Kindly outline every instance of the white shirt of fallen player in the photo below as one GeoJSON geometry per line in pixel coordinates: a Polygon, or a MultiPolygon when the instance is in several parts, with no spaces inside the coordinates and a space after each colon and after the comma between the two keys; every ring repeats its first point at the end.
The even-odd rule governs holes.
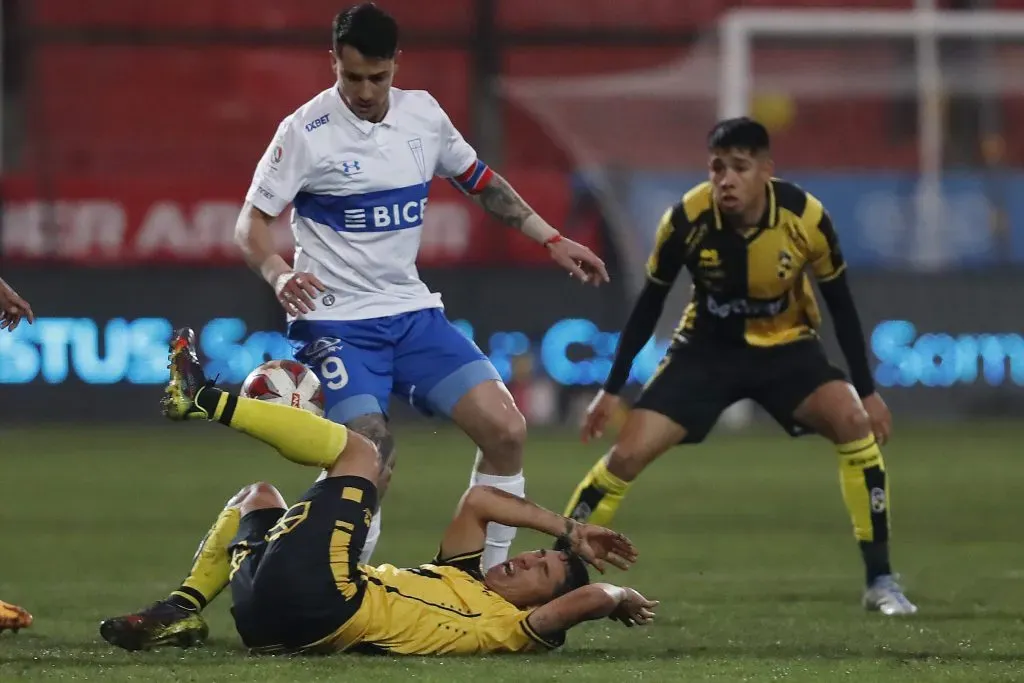
{"type": "Polygon", "coordinates": [[[313,320],[354,320],[375,318],[442,306],[440,294],[432,292],[419,278],[416,263],[430,184],[435,175],[453,180],[468,193],[478,192],[490,179],[491,174],[430,93],[391,88],[389,112],[379,124],[360,119],[346,106],[336,86],[322,92],[283,121],[258,166],[246,200],[267,215],[278,216],[290,202],[294,204],[291,221],[295,244],[294,270],[312,273],[328,288],[313,311],[300,317],[313,320]]]}

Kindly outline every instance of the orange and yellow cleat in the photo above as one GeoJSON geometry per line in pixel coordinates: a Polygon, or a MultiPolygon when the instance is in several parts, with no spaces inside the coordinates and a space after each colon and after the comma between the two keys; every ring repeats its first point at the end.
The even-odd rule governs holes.
{"type": "Polygon", "coordinates": [[[32,615],[26,610],[16,605],[10,604],[0,600],[0,632],[9,629],[15,632],[23,628],[29,627],[33,621],[32,615]]]}

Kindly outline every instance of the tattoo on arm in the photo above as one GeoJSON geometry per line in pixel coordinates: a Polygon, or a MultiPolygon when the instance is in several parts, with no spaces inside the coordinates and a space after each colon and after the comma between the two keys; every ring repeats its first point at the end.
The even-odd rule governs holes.
{"type": "Polygon", "coordinates": [[[394,465],[395,453],[393,438],[389,431],[383,418],[379,415],[372,414],[358,417],[348,423],[348,428],[366,437],[376,446],[380,454],[380,464],[381,474],[383,474],[394,465]]]}
{"type": "Polygon", "coordinates": [[[503,222],[517,229],[522,229],[525,222],[535,211],[526,203],[503,177],[495,173],[490,183],[482,189],[478,196],[479,202],[488,213],[503,222]]]}

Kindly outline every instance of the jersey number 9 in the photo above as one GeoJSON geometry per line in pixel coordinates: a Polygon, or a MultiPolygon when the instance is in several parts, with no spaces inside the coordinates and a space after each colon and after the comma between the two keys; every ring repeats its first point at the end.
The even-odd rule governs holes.
{"type": "Polygon", "coordinates": [[[341,389],[347,385],[349,381],[349,375],[341,359],[335,356],[330,356],[323,360],[320,367],[320,374],[328,389],[335,390],[341,389]]]}

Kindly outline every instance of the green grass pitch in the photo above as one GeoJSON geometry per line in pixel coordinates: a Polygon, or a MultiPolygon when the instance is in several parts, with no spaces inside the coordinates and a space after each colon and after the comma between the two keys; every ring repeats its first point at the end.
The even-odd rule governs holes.
{"type": "MultiPolygon", "coordinates": [[[[252,658],[244,653],[229,621],[227,595],[210,607],[211,641],[201,649],[128,654],[108,647],[96,633],[101,618],[142,607],[177,585],[201,536],[224,501],[244,483],[268,479],[293,499],[311,482],[316,473],[285,462],[264,446],[212,424],[145,429],[51,428],[4,430],[0,437],[0,479],[3,483],[0,546],[0,597],[29,607],[37,619],[31,630],[0,636],[0,681],[260,681],[271,683],[302,681],[689,681],[1024,681],[1024,548],[1021,531],[1021,458],[1024,426],[972,423],[962,427],[902,427],[886,451],[894,503],[894,561],[923,612],[913,619],[889,620],[860,610],[861,567],[838,489],[835,458],[828,443],[812,438],[791,440],[777,430],[742,436],[714,435],[705,446],[674,450],[639,479],[616,522],[641,548],[640,563],[626,575],[610,570],[610,581],[627,581],[663,604],[651,628],[627,630],[607,621],[574,629],[564,650],[542,656],[446,659],[344,657],[316,658],[252,658]]],[[[474,448],[456,431],[398,427],[399,465],[383,514],[384,533],[375,559],[408,566],[429,558],[468,478],[474,448]]],[[[529,440],[527,470],[530,497],[557,510],[604,446],[582,446],[569,434],[534,432],[529,440]]],[[[534,533],[520,533],[517,549],[546,543],[534,533]]]]}

